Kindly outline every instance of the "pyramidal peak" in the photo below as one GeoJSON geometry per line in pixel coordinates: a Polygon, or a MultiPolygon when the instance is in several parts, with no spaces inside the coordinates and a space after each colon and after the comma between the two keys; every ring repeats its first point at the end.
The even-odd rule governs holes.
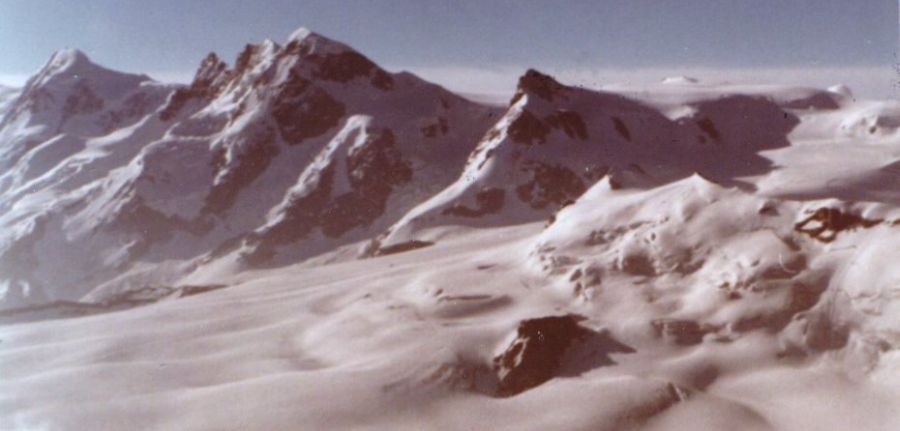
{"type": "Polygon", "coordinates": [[[511,104],[513,104],[526,94],[532,94],[549,102],[553,101],[554,97],[566,88],[566,87],[551,76],[540,72],[534,69],[528,69],[518,80],[516,93],[513,98],[511,104]]]}
{"type": "Polygon", "coordinates": [[[287,40],[288,42],[296,40],[297,41],[302,41],[308,37],[315,34],[309,29],[301,26],[294,31],[289,36],[287,40]]]}
{"type": "Polygon", "coordinates": [[[69,69],[89,66],[93,64],[86,54],[80,50],[71,48],[64,48],[53,53],[47,64],[46,68],[60,71],[69,69]]]}
{"type": "Polygon", "coordinates": [[[109,87],[113,88],[134,85],[140,82],[150,80],[149,76],[142,74],[134,74],[112,70],[93,62],[82,50],[68,48],[58,50],[52,54],[49,60],[29,82],[26,86],[31,87],[37,86],[56,85],[51,83],[55,82],[63,84],[84,79],[90,79],[103,87],[109,87]]]}
{"type": "MultiPolygon", "coordinates": [[[[8,110],[4,120],[12,121],[25,112],[38,113],[55,113],[64,117],[80,112],[85,112],[86,107],[97,110],[102,106],[104,101],[113,101],[133,92],[146,83],[152,82],[151,78],[144,74],[134,74],[112,70],[95,63],[83,52],[77,49],[66,48],[54,52],[40,70],[28,80],[17,97],[7,106],[8,110]]],[[[46,118],[42,121],[52,121],[46,118]]]]}
{"type": "Polygon", "coordinates": [[[96,70],[107,70],[92,62],[85,53],[77,49],[67,48],[55,51],[48,60],[35,76],[35,83],[41,85],[45,84],[57,76],[68,76],[77,77],[81,75],[87,75],[96,70]]]}
{"type": "Polygon", "coordinates": [[[350,47],[338,41],[330,39],[315,32],[305,27],[301,27],[291,33],[286,42],[286,46],[295,43],[304,47],[309,53],[326,54],[333,54],[350,51],[355,51],[350,47]]]}

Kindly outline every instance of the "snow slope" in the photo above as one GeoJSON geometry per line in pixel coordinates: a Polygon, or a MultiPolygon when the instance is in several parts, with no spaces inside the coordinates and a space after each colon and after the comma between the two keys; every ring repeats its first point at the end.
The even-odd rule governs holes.
{"type": "Polygon", "coordinates": [[[389,73],[347,46],[301,28],[282,45],[269,41],[247,46],[232,67],[210,54],[189,86],[170,86],[95,66],[78,51],[61,51],[0,111],[0,284],[0,430],[114,429],[629,430],[900,430],[900,272],[893,263],[900,254],[900,104],[855,99],[846,87],[823,89],[715,84],[680,76],[647,88],[610,88],[594,91],[564,85],[537,71],[526,71],[508,107],[482,106],[405,73],[389,73]]]}
{"type": "MultiPolygon", "coordinates": [[[[737,429],[891,430],[898,426],[897,371],[896,338],[888,345],[884,338],[849,347],[820,351],[803,342],[802,319],[774,333],[765,325],[696,335],[697,328],[671,319],[701,316],[724,319],[755,313],[768,316],[784,304],[785,275],[758,275],[780,264],[767,258],[754,270],[739,272],[744,257],[721,269],[768,283],[774,297],[754,307],[746,303],[767,294],[744,285],[746,296],[718,314],[708,311],[712,301],[724,301],[724,291],[713,285],[695,286],[658,276],[646,281],[627,273],[607,275],[590,300],[561,285],[562,276],[548,278],[533,271],[533,245],[556,233],[536,223],[522,226],[468,231],[434,246],[403,254],[316,267],[298,267],[249,273],[225,281],[231,288],[118,313],[2,327],[2,426],[13,429],[105,429],[137,426],[146,429],[481,429],[721,429],[726,424],[737,429]],[[521,319],[579,313],[589,336],[579,339],[551,380],[509,398],[496,395],[492,363],[507,347],[521,319]]],[[[784,249],[772,235],[735,233],[722,242],[733,246],[698,271],[697,278],[719,276],[713,265],[759,235],[761,244],[747,253],[750,259],[767,250],[784,249]]],[[[755,199],[712,189],[721,198],[751,205],[755,199]]],[[[672,187],[691,195],[707,185],[688,182],[672,187]]],[[[802,261],[787,255],[787,270],[799,270],[802,261]]]]}

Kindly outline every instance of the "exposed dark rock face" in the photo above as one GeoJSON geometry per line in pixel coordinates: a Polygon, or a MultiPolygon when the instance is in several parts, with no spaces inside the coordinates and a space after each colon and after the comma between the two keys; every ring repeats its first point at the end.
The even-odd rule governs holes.
{"type": "Polygon", "coordinates": [[[381,90],[389,90],[394,86],[393,78],[385,71],[361,54],[351,51],[345,51],[337,53],[321,54],[314,52],[314,43],[306,41],[293,40],[285,48],[281,55],[298,55],[303,61],[317,66],[313,74],[313,78],[343,83],[348,82],[353,79],[363,77],[368,77],[372,85],[381,90]]]}
{"type": "Polygon", "coordinates": [[[879,219],[873,220],[866,219],[857,215],[846,213],[834,208],[819,208],[806,218],[795,224],[794,230],[821,242],[826,243],[834,241],[839,233],[860,228],[870,228],[884,221],[879,219]]]}
{"type": "Polygon", "coordinates": [[[585,317],[569,314],[562,316],[553,316],[524,320],[519,323],[516,337],[504,352],[494,358],[493,369],[497,376],[496,389],[492,395],[499,397],[510,397],[536,387],[555,377],[576,376],[597,367],[615,364],[608,356],[611,353],[634,353],[633,349],[615,340],[605,332],[596,332],[579,324],[585,317]]]}
{"type": "Polygon", "coordinates": [[[449,127],[447,119],[443,117],[439,117],[436,122],[423,127],[420,129],[425,137],[432,138],[445,135],[449,132],[449,127]]]}
{"type": "Polygon", "coordinates": [[[508,134],[515,142],[526,145],[545,144],[547,135],[551,132],[551,128],[529,111],[525,110],[514,120],[510,124],[508,128],[508,134]]]}
{"type": "Polygon", "coordinates": [[[210,53],[202,62],[191,85],[177,90],[173,93],[165,107],[160,111],[159,118],[163,121],[168,121],[174,118],[178,113],[190,100],[195,99],[210,101],[219,94],[226,82],[231,79],[232,74],[226,63],[219,59],[216,54],[210,53]]]}
{"type": "Polygon", "coordinates": [[[527,163],[523,170],[532,172],[533,178],[530,182],[520,185],[516,189],[518,197],[535,209],[543,209],[551,205],[559,206],[568,201],[576,199],[585,192],[586,187],[581,179],[569,169],[561,165],[552,166],[535,162],[527,163]]]}
{"type": "Polygon", "coordinates": [[[518,91],[511,104],[514,104],[523,93],[527,93],[534,94],[543,99],[549,102],[553,101],[555,96],[560,92],[566,88],[550,76],[541,73],[533,69],[529,69],[519,80],[518,85],[518,91]]]}
{"type": "Polygon", "coordinates": [[[218,90],[221,83],[228,80],[232,74],[228,69],[227,64],[223,61],[214,53],[209,53],[201,63],[196,73],[191,87],[201,89],[218,90]]]}
{"type": "Polygon", "coordinates": [[[260,45],[247,44],[238,56],[236,60],[232,75],[236,77],[242,76],[254,65],[256,57],[260,54],[260,45]]]}
{"type": "Polygon", "coordinates": [[[823,351],[840,349],[846,346],[849,340],[850,332],[850,327],[845,324],[838,324],[826,313],[818,312],[820,313],[813,313],[804,319],[802,331],[804,344],[810,349],[814,351],[823,351]]]}
{"type": "Polygon", "coordinates": [[[339,237],[353,228],[368,225],[385,212],[387,202],[394,189],[407,183],[412,179],[412,170],[410,164],[404,160],[396,145],[394,135],[391,131],[385,129],[373,135],[363,146],[348,154],[346,161],[348,177],[352,190],[337,197],[322,210],[321,220],[323,232],[328,237],[339,237]]]}
{"type": "Polygon", "coordinates": [[[384,90],[388,90],[392,89],[394,84],[392,76],[384,70],[378,69],[373,75],[371,79],[371,83],[377,88],[384,90]]]}
{"type": "Polygon", "coordinates": [[[584,318],[574,315],[564,315],[524,320],[518,326],[516,338],[505,351],[494,359],[494,368],[499,378],[497,396],[512,396],[537,386],[553,378],[560,366],[564,355],[572,344],[588,337],[591,331],[578,325],[584,318]]]}
{"type": "Polygon", "coordinates": [[[583,119],[580,114],[572,111],[560,110],[546,118],[546,123],[551,127],[555,129],[562,129],[570,139],[575,139],[584,140],[588,139],[588,135],[587,128],[583,119]]]}
{"type": "Polygon", "coordinates": [[[180,290],[181,297],[185,297],[205,293],[216,290],[218,290],[229,286],[222,284],[211,284],[209,285],[185,285],[175,289],[180,290]]]}
{"type": "Polygon", "coordinates": [[[367,58],[360,54],[355,52],[342,52],[342,53],[323,56],[316,60],[319,64],[319,68],[315,76],[321,79],[325,79],[338,82],[345,83],[354,78],[371,75],[371,82],[375,87],[383,90],[387,90],[391,89],[393,85],[393,80],[391,76],[379,68],[367,58]]]}
{"type": "Polygon", "coordinates": [[[72,91],[66,99],[63,106],[62,114],[62,118],[60,126],[68,119],[75,116],[89,114],[97,112],[103,109],[104,105],[104,100],[97,96],[84,79],[80,81],[74,86],[72,91]]]}
{"type": "Polygon", "coordinates": [[[306,139],[317,137],[322,135],[337,125],[345,114],[345,107],[324,90],[314,85],[294,71],[291,71],[288,79],[277,88],[272,112],[282,136],[287,143],[293,145],[300,144],[306,139]]]}
{"type": "Polygon", "coordinates": [[[631,142],[631,135],[630,131],[626,125],[621,119],[617,117],[613,117],[612,119],[614,127],[618,134],[624,139],[628,142],[631,142]]]}
{"type": "Polygon", "coordinates": [[[332,162],[318,174],[318,180],[316,186],[306,190],[303,195],[293,197],[285,209],[281,220],[263,232],[254,233],[247,241],[256,247],[251,252],[243,256],[244,260],[251,264],[256,265],[264,263],[274,257],[276,246],[296,241],[307,236],[315,227],[322,209],[327,205],[332,194],[335,166],[332,162]]]}
{"type": "MultiPolygon", "coordinates": [[[[587,139],[588,135],[586,125],[579,114],[571,111],[561,110],[549,116],[542,121],[529,110],[525,110],[508,127],[509,136],[516,142],[529,145],[534,145],[535,141],[541,144],[545,143],[546,137],[552,129],[562,129],[569,138],[587,139]]],[[[557,95],[566,88],[551,77],[531,69],[519,79],[517,91],[509,105],[513,105],[526,94],[533,94],[551,103],[557,95]]]]}
{"type": "Polygon", "coordinates": [[[305,237],[318,227],[326,237],[338,238],[355,228],[368,226],[384,214],[388,201],[394,190],[412,180],[413,173],[410,163],[403,158],[396,144],[393,132],[387,128],[367,131],[368,139],[361,145],[351,150],[343,161],[334,156],[327,167],[313,174],[316,182],[300,196],[294,197],[285,207],[282,219],[266,230],[251,237],[250,242],[256,244],[256,251],[246,258],[252,263],[263,263],[274,255],[274,247],[296,241],[305,237]],[[349,190],[336,194],[334,187],[337,163],[345,163],[349,190]]]}
{"type": "Polygon", "coordinates": [[[501,189],[493,188],[480,191],[476,195],[477,208],[473,209],[460,204],[456,204],[443,210],[441,214],[460,216],[458,217],[477,218],[485,215],[497,213],[502,209],[505,201],[505,191],[501,189]]]}
{"type": "Polygon", "coordinates": [[[721,135],[714,123],[711,119],[707,118],[703,118],[697,121],[698,126],[707,136],[715,141],[719,141],[721,139],[721,135]]]}
{"type": "Polygon", "coordinates": [[[435,245],[433,242],[425,241],[413,240],[380,248],[379,248],[374,252],[374,256],[382,256],[406,252],[435,245]]]}
{"type": "Polygon", "coordinates": [[[206,199],[203,212],[217,214],[226,210],[232,206],[238,194],[262,174],[279,152],[275,142],[274,130],[265,128],[252,136],[240,136],[240,141],[227,143],[215,153],[213,161],[215,170],[220,173],[220,177],[213,185],[206,199]],[[230,167],[225,166],[229,153],[233,160],[230,167]]]}
{"type": "Polygon", "coordinates": [[[647,277],[656,275],[657,271],[653,261],[648,255],[642,252],[636,252],[625,254],[618,263],[618,266],[624,273],[637,276],[642,276],[647,277]]]}
{"type": "Polygon", "coordinates": [[[789,301],[784,310],[784,314],[791,317],[800,312],[808,310],[818,303],[825,288],[821,286],[817,286],[806,283],[798,282],[794,282],[790,287],[789,301]]]}
{"type": "Polygon", "coordinates": [[[515,142],[526,145],[545,144],[548,134],[554,130],[561,130],[571,139],[585,140],[589,137],[586,125],[580,114],[572,111],[562,110],[550,115],[542,121],[530,111],[526,109],[514,120],[510,124],[508,128],[508,134],[515,142]]]}

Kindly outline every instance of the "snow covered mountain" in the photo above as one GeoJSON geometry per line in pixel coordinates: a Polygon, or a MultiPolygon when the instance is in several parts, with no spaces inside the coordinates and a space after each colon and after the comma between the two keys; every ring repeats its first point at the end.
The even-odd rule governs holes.
{"type": "Polygon", "coordinates": [[[237,266],[290,263],[383,230],[415,204],[453,181],[476,141],[491,124],[497,109],[475,104],[406,73],[390,74],[348,47],[301,28],[282,46],[271,41],[245,47],[231,69],[212,53],[202,63],[191,85],[177,88],[152,82],[149,78],[113,72],[91,63],[82,52],[60,50],[12,102],[0,129],[0,185],[3,232],[0,248],[5,306],[64,299],[76,300],[94,290],[93,301],[125,289],[166,282],[190,272],[198,263],[224,257],[237,266]]]}
{"type": "MultiPolygon", "coordinates": [[[[94,65],[81,51],[63,50],[54,54],[48,62],[6,106],[0,125],[0,221],[3,227],[0,237],[0,266],[3,306],[45,301],[56,298],[44,286],[62,284],[57,294],[72,297],[61,293],[81,276],[74,268],[92,264],[98,256],[77,248],[91,243],[68,247],[69,240],[79,229],[62,215],[76,211],[95,195],[101,183],[135,156],[148,141],[162,135],[165,126],[147,116],[162,105],[173,87],[153,82],[145,76],[119,73],[94,65]]],[[[83,267],[82,272],[100,269],[83,267]]]]}
{"type": "Polygon", "coordinates": [[[301,28],[281,44],[269,41],[246,46],[231,67],[212,53],[202,61],[191,85],[170,85],[100,67],[76,50],[59,51],[22,89],[0,89],[0,425],[0,429],[338,429],[845,430],[894,430],[900,428],[900,269],[900,102],[857,100],[844,85],[825,89],[706,83],[686,76],[639,88],[607,86],[601,91],[568,86],[530,69],[506,108],[475,103],[404,72],[390,73],[348,46],[301,28]]]}
{"type": "Polygon", "coordinates": [[[761,151],[789,146],[787,135],[799,122],[798,117],[763,95],[730,94],[687,101],[666,112],[644,103],[615,94],[564,86],[549,76],[530,70],[520,78],[518,89],[506,114],[486,135],[470,158],[463,173],[455,183],[414,210],[383,236],[383,244],[410,241],[417,229],[453,223],[486,225],[530,221],[548,216],[561,207],[574,201],[597,180],[606,176],[615,187],[652,187],[697,173],[726,184],[734,183],[740,177],[762,174],[769,169],[771,162],[757,154],[761,151]]]}

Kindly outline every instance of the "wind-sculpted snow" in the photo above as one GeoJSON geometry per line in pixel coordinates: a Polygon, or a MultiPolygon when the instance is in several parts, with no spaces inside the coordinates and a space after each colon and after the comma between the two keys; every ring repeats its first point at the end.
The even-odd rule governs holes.
{"type": "Polygon", "coordinates": [[[606,86],[608,92],[571,87],[533,69],[524,73],[507,107],[481,106],[404,72],[392,73],[343,44],[300,28],[281,45],[270,40],[245,46],[231,66],[213,53],[203,59],[191,85],[170,85],[96,66],[79,51],[60,51],[22,88],[0,93],[0,429],[291,429],[704,430],[899,430],[900,269],[900,113],[896,102],[855,100],[846,86],[819,89],[711,84],[684,76],[642,89],[606,86]]]}
{"type": "MultiPolygon", "coordinates": [[[[812,350],[845,348],[862,312],[853,303],[852,287],[832,280],[859,263],[851,260],[838,260],[826,245],[835,243],[851,249],[900,240],[900,210],[873,203],[839,205],[820,201],[802,202],[753,196],[735,188],[725,188],[697,176],[649,191],[619,191],[611,189],[609,179],[599,183],[573,205],[562,210],[534,245],[531,257],[544,274],[558,280],[556,287],[578,299],[607,308],[607,316],[625,315],[641,308],[660,318],[650,323],[657,335],[671,334],[676,343],[731,342],[749,332],[762,330],[781,339],[781,355],[807,354],[812,350]],[[881,213],[878,219],[866,217],[865,213],[881,213]]],[[[860,330],[855,341],[878,344],[872,338],[892,336],[860,330]]]]}

